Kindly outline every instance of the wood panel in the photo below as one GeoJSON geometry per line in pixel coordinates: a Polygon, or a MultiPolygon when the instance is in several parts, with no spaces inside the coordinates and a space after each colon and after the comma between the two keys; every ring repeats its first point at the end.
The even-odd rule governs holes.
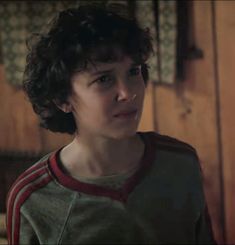
{"type": "Polygon", "coordinates": [[[0,147],[1,151],[12,151],[16,152],[18,151],[37,152],[41,151],[41,145],[37,118],[34,114],[30,105],[21,89],[17,89],[6,82],[3,66],[1,64],[0,69],[0,103],[1,107],[0,122],[0,147]]]}
{"type": "Polygon", "coordinates": [[[67,144],[72,140],[73,136],[63,133],[55,133],[45,129],[41,128],[40,131],[42,146],[42,151],[44,152],[48,152],[56,150],[67,144]]]}
{"type": "Polygon", "coordinates": [[[174,87],[156,86],[156,97],[155,104],[157,112],[157,126],[160,133],[170,135],[192,144],[197,149],[201,162],[204,175],[206,196],[208,201],[209,210],[213,223],[213,228],[217,241],[223,242],[222,225],[222,215],[221,210],[222,204],[221,197],[218,146],[216,111],[215,82],[213,60],[214,60],[212,30],[211,1],[193,1],[192,16],[193,40],[195,45],[203,50],[204,54],[204,58],[199,60],[189,61],[187,64],[187,70],[186,81],[174,87]]]}
{"type": "Polygon", "coordinates": [[[154,123],[153,98],[153,84],[151,83],[149,83],[146,89],[145,93],[145,97],[143,109],[142,116],[139,126],[139,131],[153,131],[154,129],[154,123]]]}
{"type": "Polygon", "coordinates": [[[235,85],[234,81],[235,73],[235,11],[235,1],[216,1],[215,6],[217,39],[218,61],[218,67],[220,99],[221,129],[223,157],[224,188],[225,202],[226,233],[226,235],[228,244],[235,244],[235,215],[234,211],[235,205],[235,137],[235,132],[234,128],[235,124],[235,115],[234,111],[235,101],[235,85]]]}
{"type": "Polygon", "coordinates": [[[0,103],[1,107],[0,122],[0,150],[3,152],[26,152],[33,153],[48,152],[56,149],[66,144],[71,140],[71,136],[66,134],[54,133],[39,127],[39,121],[37,115],[33,112],[32,107],[26,96],[22,90],[13,86],[8,83],[5,78],[4,69],[3,64],[0,67],[0,103]]]}

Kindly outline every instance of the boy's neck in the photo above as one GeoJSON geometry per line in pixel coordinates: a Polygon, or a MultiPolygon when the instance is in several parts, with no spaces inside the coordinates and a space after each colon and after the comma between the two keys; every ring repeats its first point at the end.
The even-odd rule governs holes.
{"type": "Polygon", "coordinates": [[[61,151],[60,157],[65,169],[70,176],[77,177],[81,176],[84,177],[95,177],[108,175],[125,173],[137,166],[140,162],[144,151],[144,144],[138,134],[134,135],[134,136],[120,140],[112,140],[96,139],[92,138],[92,141],[86,140],[79,137],[75,137],[73,141],[61,151]]]}

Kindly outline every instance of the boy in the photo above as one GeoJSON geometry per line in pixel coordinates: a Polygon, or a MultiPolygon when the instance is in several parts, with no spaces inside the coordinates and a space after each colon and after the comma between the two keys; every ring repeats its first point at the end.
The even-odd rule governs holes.
{"type": "Polygon", "coordinates": [[[15,183],[8,195],[7,214],[8,240],[10,244],[178,244],[214,244],[210,223],[208,220],[198,159],[194,149],[189,145],[171,138],[151,132],[146,133],[136,132],[141,115],[147,78],[147,60],[152,51],[151,40],[148,30],[141,29],[135,22],[108,9],[87,5],[61,12],[54,20],[48,31],[37,36],[36,41],[32,43],[27,59],[27,63],[25,71],[24,88],[28,95],[35,111],[40,117],[42,126],[52,131],[74,134],[74,140],[66,146],[46,156],[21,175],[15,183]]]}

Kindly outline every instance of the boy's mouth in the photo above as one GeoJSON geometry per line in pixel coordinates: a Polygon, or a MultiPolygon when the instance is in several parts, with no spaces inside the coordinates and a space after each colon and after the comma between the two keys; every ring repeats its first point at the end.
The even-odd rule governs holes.
{"type": "Polygon", "coordinates": [[[136,109],[133,109],[129,110],[125,110],[121,111],[113,116],[116,118],[118,118],[127,119],[134,118],[136,115],[138,110],[136,109]]]}

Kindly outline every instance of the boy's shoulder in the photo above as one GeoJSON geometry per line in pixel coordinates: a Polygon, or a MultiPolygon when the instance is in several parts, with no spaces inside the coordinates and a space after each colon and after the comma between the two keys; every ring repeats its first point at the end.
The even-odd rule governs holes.
{"type": "Polygon", "coordinates": [[[19,182],[24,182],[23,180],[29,176],[31,176],[32,177],[29,179],[33,180],[35,178],[39,177],[45,171],[41,171],[47,167],[47,162],[51,154],[52,153],[48,154],[47,154],[35,161],[32,165],[19,175],[12,185],[12,186],[10,190],[14,188],[14,186],[18,185],[19,182]]]}
{"type": "Polygon", "coordinates": [[[19,235],[20,224],[20,220],[22,208],[31,195],[44,187],[46,187],[48,183],[50,183],[53,177],[49,174],[48,167],[48,160],[51,154],[51,153],[46,155],[37,161],[30,167],[23,172],[15,181],[8,192],[6,206],[7,204],[7,214],[6,216],[7,230],[10,243],[14,243],[15,239],[17,240],[17,236],[19,235]]]}
{"type": "Polygon", "coordinates": [[[155,148],[161,150],[171,152],[179,153],[184,154],[188,154],[192,155],[198,159],[197,153],[194,147],[191,145],[185,142],[175,138],[167,135],[163,135],[152,131],[148,132],[144,132],[143,134],[151,143],[151,144],[155,146],[155,148]]]}
{"type": "Polygon", "coordinates": [[[12,210],[13,206],[16,206],[16,202],[17,203],[17,207],[20,207],[29,196],[35,191],[40,188],[44,186],[51,181],[52,177],[50,175],[48,170],[48,166],[47,162],[51,154],[51,153],[46,155],[37,161],[30,167],[23,172],[14,182],[8,192],[7,199],[7,209],[8,211],[12,210]]]}

